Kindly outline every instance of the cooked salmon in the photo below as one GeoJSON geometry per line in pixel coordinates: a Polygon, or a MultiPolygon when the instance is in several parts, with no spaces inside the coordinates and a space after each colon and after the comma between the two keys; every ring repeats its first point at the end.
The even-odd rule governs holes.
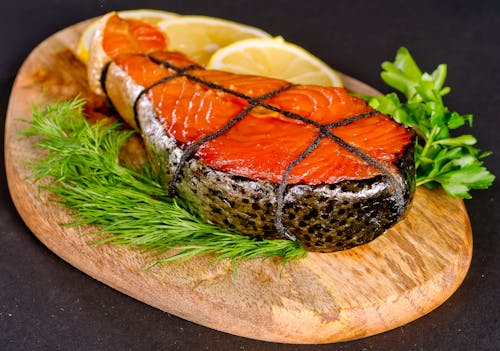
{"type": "Polygon", "coordinates": [[[284,80],[205,69],[181,53],[167,51],[167,39],[158,29],[139,21],[122,19],[113,14],[106,17],[97,45],[107,59],[104,64],[90,54],[89,79],[96,76],[96,67],[100,67],[100,87],[113,105],[129,124],[142,133],[153,167],[171,193],[189,202],[189,207],[205,220],[238,233],[263,238],[286,238],[299,241],[306,249],[325,252],[343,249],[369,242],[402,218],[409,205],[414,189],[413,132],[370,107],[361,99],[351,95],[343,88],[291,84],[284,80]]]}

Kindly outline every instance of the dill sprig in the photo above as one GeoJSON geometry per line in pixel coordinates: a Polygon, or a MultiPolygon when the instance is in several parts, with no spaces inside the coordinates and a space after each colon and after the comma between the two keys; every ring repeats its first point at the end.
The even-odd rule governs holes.
{"type": "Polygon", "coordinates": [[[306,252],[298,243],[287,240],[260,240],[230,232],[204,222],[187,210],[188,206],[181,201],[168,197],[167,191],[157,182],[153,173],[146,163],[140,170],[135,170],[120,163],[119,154],[121,147],[134,132],[122,129],[122,124],[118,122],[109,124],[102,121],[91,125],[85,118],[83,112],[85,100],[81,98],[52,103],[43,107],[35,106],[32,112],[33,118],[23,135],[34,138],[34,148],[46,150],[45,156],[30,163],[35,180],[50,179],[50,183],[41,187],[57,195],[56,201],[72,210],[74,221],[65,224],[74,226],[91,225],[97,228],[94,234],[98,237],[91,244],[116,244],[132,247],[155,257],[155,264],[166,262],[181,262],[201,254],[214,254],[213,263],[227,258],[234,263],[244,260],[280,257],[284,263],[306,257],[306,252]]]}

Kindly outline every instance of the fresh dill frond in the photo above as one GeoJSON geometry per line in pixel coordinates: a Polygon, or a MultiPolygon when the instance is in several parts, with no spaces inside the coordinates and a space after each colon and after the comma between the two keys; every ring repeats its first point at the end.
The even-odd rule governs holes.
{"type": "Polygon", "coordinates": [[[260,240],[230,232],[204,222],[188,211],[181,201],[169,197],[166,190],[156,180],[147,163],[139,172],[120,163],[119,154],[121,147],[134,132],[122,129],[122,124],[117,122],[111,124],[102,122],[90,124],[83,115],[84,99],[76,98],[71,100],[52,103],[43,107],[37,106],[32,110],[33,119],[23,134],[28,137],[35,137],[33,147],[47,151],[44,157],[31,163],[32,172],[37,181],[49,178],[50,183],[41,187],[57,195],[58,202],[72,210],[74,221],[65,225],[91,225],[96,227],[94,244],[116,244],[131,247],[155,257],[155,264],[169,262],[181,262],[201,254],[213,254],[215,262],[225,259],[231,260],[233,264],[244,260],[280,257],[284,263],[305,257],[307,253],[298,243],[287,240],[260,240]]]}

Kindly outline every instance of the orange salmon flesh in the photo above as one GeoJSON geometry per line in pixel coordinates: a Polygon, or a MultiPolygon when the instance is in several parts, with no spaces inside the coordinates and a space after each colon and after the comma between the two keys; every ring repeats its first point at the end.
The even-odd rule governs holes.
{"type": "Polygon", "coordinates": [[[159,30],[148,24],[134,20],[122,19],[115,15],[108,20],[103,37],[103,47],[108,56],[139,85],[146,88],[146,92],[167,135],[187,146],[198,143],[195,156],[204,161],[208,166],[234,175],[280,183],[286,177],[286,184],[332,184],[345,180],[368,179],[385,172],[394,174],[397,170],[395,164],[411,141],[413,133],[390,117],[376,112],[361,99],[350,95],[344,88],[324,87],[308,85],[293,85],[283,80],[204,69],[180,52],[167,52],[167,39],[159,30]],[[218,134],[218,132],[230,123],[230,128],[218,134]]]}

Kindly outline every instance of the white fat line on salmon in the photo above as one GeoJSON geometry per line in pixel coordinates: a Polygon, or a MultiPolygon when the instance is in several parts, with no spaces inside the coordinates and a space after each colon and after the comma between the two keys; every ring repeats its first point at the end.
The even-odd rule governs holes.
{"type": "Polygon", "coordinates": [[[172,75],[167,76],[152,84],[142,90],[136,98],[133,105],[134,120],[138,128],[140,128],[137,111],[137,106],[138,102],[141,97],[149,92],[153,88],[169,81],[176,78],[182,77],[184,76],[184,72],[195,69],[200,69],[200,66],[196,65],[191,65],[184,68],[178,72],[172,75]]]}

